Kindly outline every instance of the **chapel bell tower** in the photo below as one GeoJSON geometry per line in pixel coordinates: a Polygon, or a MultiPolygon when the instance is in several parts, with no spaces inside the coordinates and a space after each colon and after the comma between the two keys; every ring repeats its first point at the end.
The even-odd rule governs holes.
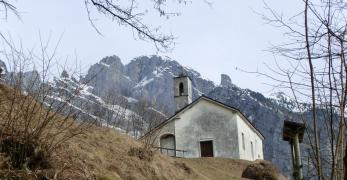
{"type": "Polygon", "coordinates": [[[192,83],[190,78],[186,75],[181,74],[180,76],[176,77],[174,77],[174,96],[176,108],[176,112],[179,111],[179,110],[192,102],[192,83]]]}

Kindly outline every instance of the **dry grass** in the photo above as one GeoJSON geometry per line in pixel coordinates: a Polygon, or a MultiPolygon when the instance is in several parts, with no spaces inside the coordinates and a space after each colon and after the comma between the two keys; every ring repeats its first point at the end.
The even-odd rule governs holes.
{"type": "Polygon", "coordinates": [[[221,158],[197,158],[193,159],[179,159],[177,160],[186,164],[190,167],[201,173],[201,176],[203,176],[207,179],[229,180],[232,179],[244,179],[240,177],[242,177],[242,173],[251,162],[250,161],[240,160],[221,158]]]}
{"type": "Polygon", "coordinates": [[[178,161],[184,163],[188,166],[192,168],[202,176],[208,179],[228,180],[233,179],[251,179],[272,180],[272,176],[279,180],[283,180],[285,179],[272,164],[266,161],[259,160],[255,161],[250,161],[233,159],[221,158],[196,158],[194,159],[178,159],[178,161]],[[248,167],[258,167],[265,164],[265,168],[257,168],[256,173],[253,173],[254,177],[250,178],[246,178],[243,173],[250,168],[248,167]],[[271,179],[270,176],[261,176],[265,174],[266,175],[271,175],[271,179]]]}
{"type": "MultiPolygon", "coordinates": [[[[89,133],[77,137],[73,139],[60,148],[59,153],[53,158],[57,161],[55,166],[62,170],[62,164],[67,163],[65,166],[66,170],[62,174],[61,178],[66,179],[79,179],[93,176],[105,179],[153,180],[172,179],[208,179],[215,180],[244,179],[241,174],[250,166],[258,165],[260,162],[252,162],[248,161],[222,158],[198,158],[192,159],[176,158],[172,158],[156,153],[154,153],[152,158],[141,158],[144,156],[140,153],[128,153],[140,151],[142,145],[127,135],[121,134],[111,129],[99,128],[93,128],[89,133]]],[[[279,179],[284,178],[278,173],[274,171],[274,175],[279,179]]],[[[267,168],[273,169],[274,168],[271,164],[267,164],[267,168]]]]}
{"type": "Polygon", "coordinates": [[[142,145],[134,140],[130,137],[116,132],[114,130],[102,128],[93,128],[90,132],[73,139],[60,148],[59,153],[54,157],[57,161],[55,166],[63,169],[62,164],[66,163],[65,167],[66,169],[62,174],[62,179],[77,179],[94,176],[99,178],[110,179],[142,179],[147,179],[151,180],[160,179],[201,179],[200,176],[192,171],[188,171],[184,168],[178,166],[175,160],[156,153],[153,155],[153,159],[149,160],[138,156],[134,156],[131,152],[134,147],[141,148],[142,145]]]}

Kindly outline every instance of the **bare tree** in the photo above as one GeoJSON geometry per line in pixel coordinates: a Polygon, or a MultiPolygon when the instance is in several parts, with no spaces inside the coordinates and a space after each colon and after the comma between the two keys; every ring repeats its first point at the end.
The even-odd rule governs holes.
{"type": "MultiPolygon", "coordinates": [[[[136,36],[133,36],[143,40],[147,40],[154,43],[154,44],[158,50],[169,50],[173,45],[173,41],[175,38],[172,34],[168,33],[162,33],[160,26],[152,27],[148,22],[146,23],[144,19],[150,12],[157,12],[159,16],[167,19],[174,16],[179,16],[180,13],[169,9],[171,9],[168,1],[158,0],[149,0],[145,1],[133,0],[124,1],[110,0],[84,0],[88,18],[92,26],[101,36],[101,32],[95,23],[95,19],[94,18],[95,14],[100,14],[114,21],[119,25],[130,27],[136,36]],[[150,6],[154,9],[149,10],[147,6],[150,6]]],[[[21,17],[16,7],[15,3],[10,0],[0,0],[0,10],[4,10],[4,17],[6,20],[10,12],[14,14],[18,17],[21,17]]],[[[189,0],[174,0],[173,3],[176,4],[185,4],[192,2],[189,0]]],[[[1,37],[4,38],[3,34],[0,33],[1,37]]]]}
{"type": "Polygon", "coordinates": [[[7,19],[9,13],[12,13],[18,16],[18,12],[16,6],[9,0],[0,0],[0,10],[4,12],[4,18],[7,19]]]}
{"type": "MultiPolygon", "coordinates": [[[[97,11],[107,17],[109,17],[120,25],[129,26],[137,34],[139,39],[152,41],[158,49],[162,48],[167,49],[172,45],[174,37],[173,35],[167,35],[160,33],[160,27],[152,27],[144,22],[143,17],[148,14],[148,10],[142,6],[145,4],[150,4],[153,6],[154,10],[158,12],[159,16],[167,18],[174,16],[178,16],[180,14],[177,12],[171,12],[167,10],[167,1],[157,0],[152,0],[144,2],[141,2],[137,0],[122,1],[106,0],[85,0],[85,3],[89,18],[92,25],[99,34],[100,32],[95,25],[92,17],[91,16],[91,7],[96,8],[97,11]]],[[[182,3],[186,4],[188,2],[185,0],[174,0],[178,3],[182,3]]]]}
{"type": "Polygon", "coordinates": [[[106,113],[105,118],[106,122],[106,126],[118,127],[122,126],[120,125],[125,122],[127,117],[126,118],[129,104],[127,100],[123,97],[114,91],[113,90],[109,90],[104,98],[107,105],[108,110],[106,113]]]}
{"type": "Polygon", "coordinates": [[[141,100],[135,105],[137,106],[133,109],[135,113],[130,116],[130,121],[132,122],[133,126],[133,133],[137,134],[136,135],[135,138],[139,138],[143,143],[145,149],[152,149],[160,133],[157,131],[152,131],[153,129],[167,118],[165,114],[161,112],[164,110],[156,104],[156,99],[151,102],[145,100],[141,100]]]}
{"type": "Polygon", "coordinates": [[[267,14],[262,14],[264,20],[271,24],[284,30],[284,36],[289,41],[284,44],[274,45],[270,50],[271,53],[282,56],[285,61],[281,62],[276,60],[276,67],[268,66],[269,70],[275,74],[258,73],[278,82],[277,88],[281,88],[288,89],[292,97],[295,101],[300,112],[300,120],[307,125],[307,143],[311,150],[310,156],[315,172],[317,172],[312,174],[320,179],[343,179],[346,166],[344,163],[346,141],[345,138],[345,114],[347,87],[347,69],[345,55],[346,32],[347,28],[346,23],[346,2],[338,0],[311,1],[305,0],[302,2],[302,10],[298,12],[295,16],[286,18],[281,14],[272,9],[265,3],[267,14]],[[308,110],[312,114],[310,119],[302,113],[308,110]],[[304,103],[310,104],[310,109],[305,109],[302,105],[304,103]],[[321,139],[321,134],[327,134],[328,139],[321,139]],[[328,141],[323,146],[320,141],[328,141]]]}

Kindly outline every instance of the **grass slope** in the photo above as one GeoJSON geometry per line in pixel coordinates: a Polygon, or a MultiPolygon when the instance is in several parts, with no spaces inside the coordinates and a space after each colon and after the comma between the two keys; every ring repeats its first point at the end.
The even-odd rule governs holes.
{"type": "Polygon", "coordinates": [[[137,142],[129,136],[121,134],[111,129],[99,128],[93,128],[90,132],[72,139],[61,147],[54,159],[58,160],[57,165],[62,169],[62,164],[67,163],[65,166],[69,168],[64,173],[64,178],[77,179],[87,177],[96,177],[96,179],[128,179],[132,180],[139,179],[157,180],[166,179],[205,179],[193,170],[181,163],[171,158],[155,153],[152,160],[139,159],[139,157],[129,155],[130,149],[134,147],[141,147],[141,144],[137,142]]]}

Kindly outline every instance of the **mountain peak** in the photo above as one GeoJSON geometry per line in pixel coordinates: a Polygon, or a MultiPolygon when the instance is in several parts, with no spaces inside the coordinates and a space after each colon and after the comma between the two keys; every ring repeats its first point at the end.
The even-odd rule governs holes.
{"type": "Polygon", "coordinates": [[[105,65],[108,66],[123,66],[123,65],[120,58],[118,56],[114,55],[112,56],[107,56],[103,58],[100,62],[100,63],[105,65]]]}
{"type": "Polygon", "coordinates": [[[231,87],[232,86],[232,82],[230,77],[229,76],[225,74],[221,74],[221,81],[220,86],[225,87],[231,87]]]}

